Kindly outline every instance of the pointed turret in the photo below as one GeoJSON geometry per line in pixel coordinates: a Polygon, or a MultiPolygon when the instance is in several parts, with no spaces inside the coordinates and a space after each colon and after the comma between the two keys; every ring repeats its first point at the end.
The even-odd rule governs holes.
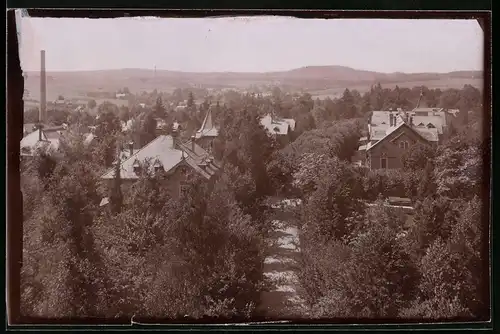
{"type": "Polygon", "coordinates": [[[421,88],[421,90],[419,98],[416,106],[415,109],[417,109],[421,106],[420,105],[423,95],[423,88],[421,88]]]}
{"type": "Polygon", "coordinates": [[[218,133],[218,129],[215,126],[212,119],[212,113],[211,109],[208,109],[207,114],[206,114],[203,122],[200,128],[197,132],[196,134],[196,138],[209,137],[217,137],[218,133]]]}

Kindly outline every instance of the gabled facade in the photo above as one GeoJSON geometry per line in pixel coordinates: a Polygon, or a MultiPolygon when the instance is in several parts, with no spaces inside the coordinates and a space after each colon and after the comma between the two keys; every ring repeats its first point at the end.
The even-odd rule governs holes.
{"type": "Polygon", "coordinates": [[[432,144],[406,123],[402,123],[397,126],[382,139],[373,144],[369,143],[366,145],[364,150],[360,146],[361,155],[365,160],[364,164],[371,169],[395,169],[403,167],[402,158],[405,153],[414,145],[418,143],[429,145],[432,144]]]}
{"type": "Polygon", "coordinates": [[[373,169],[395,169],[403,167],[402,160],[404,154],[415,144],[420,143],[427,145],[437,145],[445,134],[446,124],[445,113],[441,114],[436,114],[437,111],[431,111],[415,109],[411,112],[395,111],[374,111],[368,126],[368,136],[361,138],[359,147],[354,160],[357,165],[363,166],[373,169]],[[423,112],[430,113],[426,116],[423,112]]]}

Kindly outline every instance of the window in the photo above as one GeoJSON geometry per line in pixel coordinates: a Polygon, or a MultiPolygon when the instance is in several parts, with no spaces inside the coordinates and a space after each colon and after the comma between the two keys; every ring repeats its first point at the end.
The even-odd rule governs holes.
{"type": "Polygon", "coordinates": [[[189,190],[189,185],[185,182],[181,182],[179,186],[179,196],[183,196],[187,194],[189,190]]]}
{"type": "Polygon", "coordinates": [[[435,127],[432,123],[428,123],[427,126],[427,128],[435,128],[435,127]]]}
{"type": "Polygon", "coordinates": [[[139,174],[141,169],[141,167],[139,162],[140,161],[136,159],[134,162],[133,166],[133,170],[135,174],[139,174]]]}
{"type": "Polygon", "coordinates": [[[153,167],[154,167],[154,171],[157,173],[163,170],[163,166],[159,160],[157,159],[154,164],[153,167]]]}
{"type": "Polygon", "coordinates": [[[399,146],[401,149],[405,149],[405,150],[409,148],[409,142],[407,141],[401,141],[399,142],[399,146]]]}
{"type": "Polygon", "coordinates": [[[388,168],[388,162],[387,155],[384,151],[381,156],[381,168],[384,169],[388,168]]]}

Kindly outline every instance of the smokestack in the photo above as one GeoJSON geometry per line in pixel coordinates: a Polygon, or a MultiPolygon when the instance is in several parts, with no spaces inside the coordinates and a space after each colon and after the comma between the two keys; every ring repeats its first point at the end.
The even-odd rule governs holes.
{"type": "Polygon", "coordinates": [[[39,121],[40,123],[45,124],[46,122],[46,79],[45,58],[45,50],[41,50],[41,60],[40,81],[40,100],[39,121]]]}

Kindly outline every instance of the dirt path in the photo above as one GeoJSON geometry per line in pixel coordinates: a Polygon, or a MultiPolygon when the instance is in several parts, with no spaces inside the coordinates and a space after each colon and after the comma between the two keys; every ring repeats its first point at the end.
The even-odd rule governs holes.
{"type": "MultiPolygon", "coordinates": [[[[298,232],[297,228],[292,222],[281,220],[272,220],[273,230],[270,240],[271,247],[264,263],[264,274],[271,286],[270,291],[263,293],[261,297],[261,307],[266,317],[275,319],[282,318],[294,318],[304,314],[303,303],[298,294],[299,284],[296,273],[298,264],[297,262],[300,249],[298,242],[298,232]]],[[[277,207],[276,210],[282,210],[277,207]]]]}

